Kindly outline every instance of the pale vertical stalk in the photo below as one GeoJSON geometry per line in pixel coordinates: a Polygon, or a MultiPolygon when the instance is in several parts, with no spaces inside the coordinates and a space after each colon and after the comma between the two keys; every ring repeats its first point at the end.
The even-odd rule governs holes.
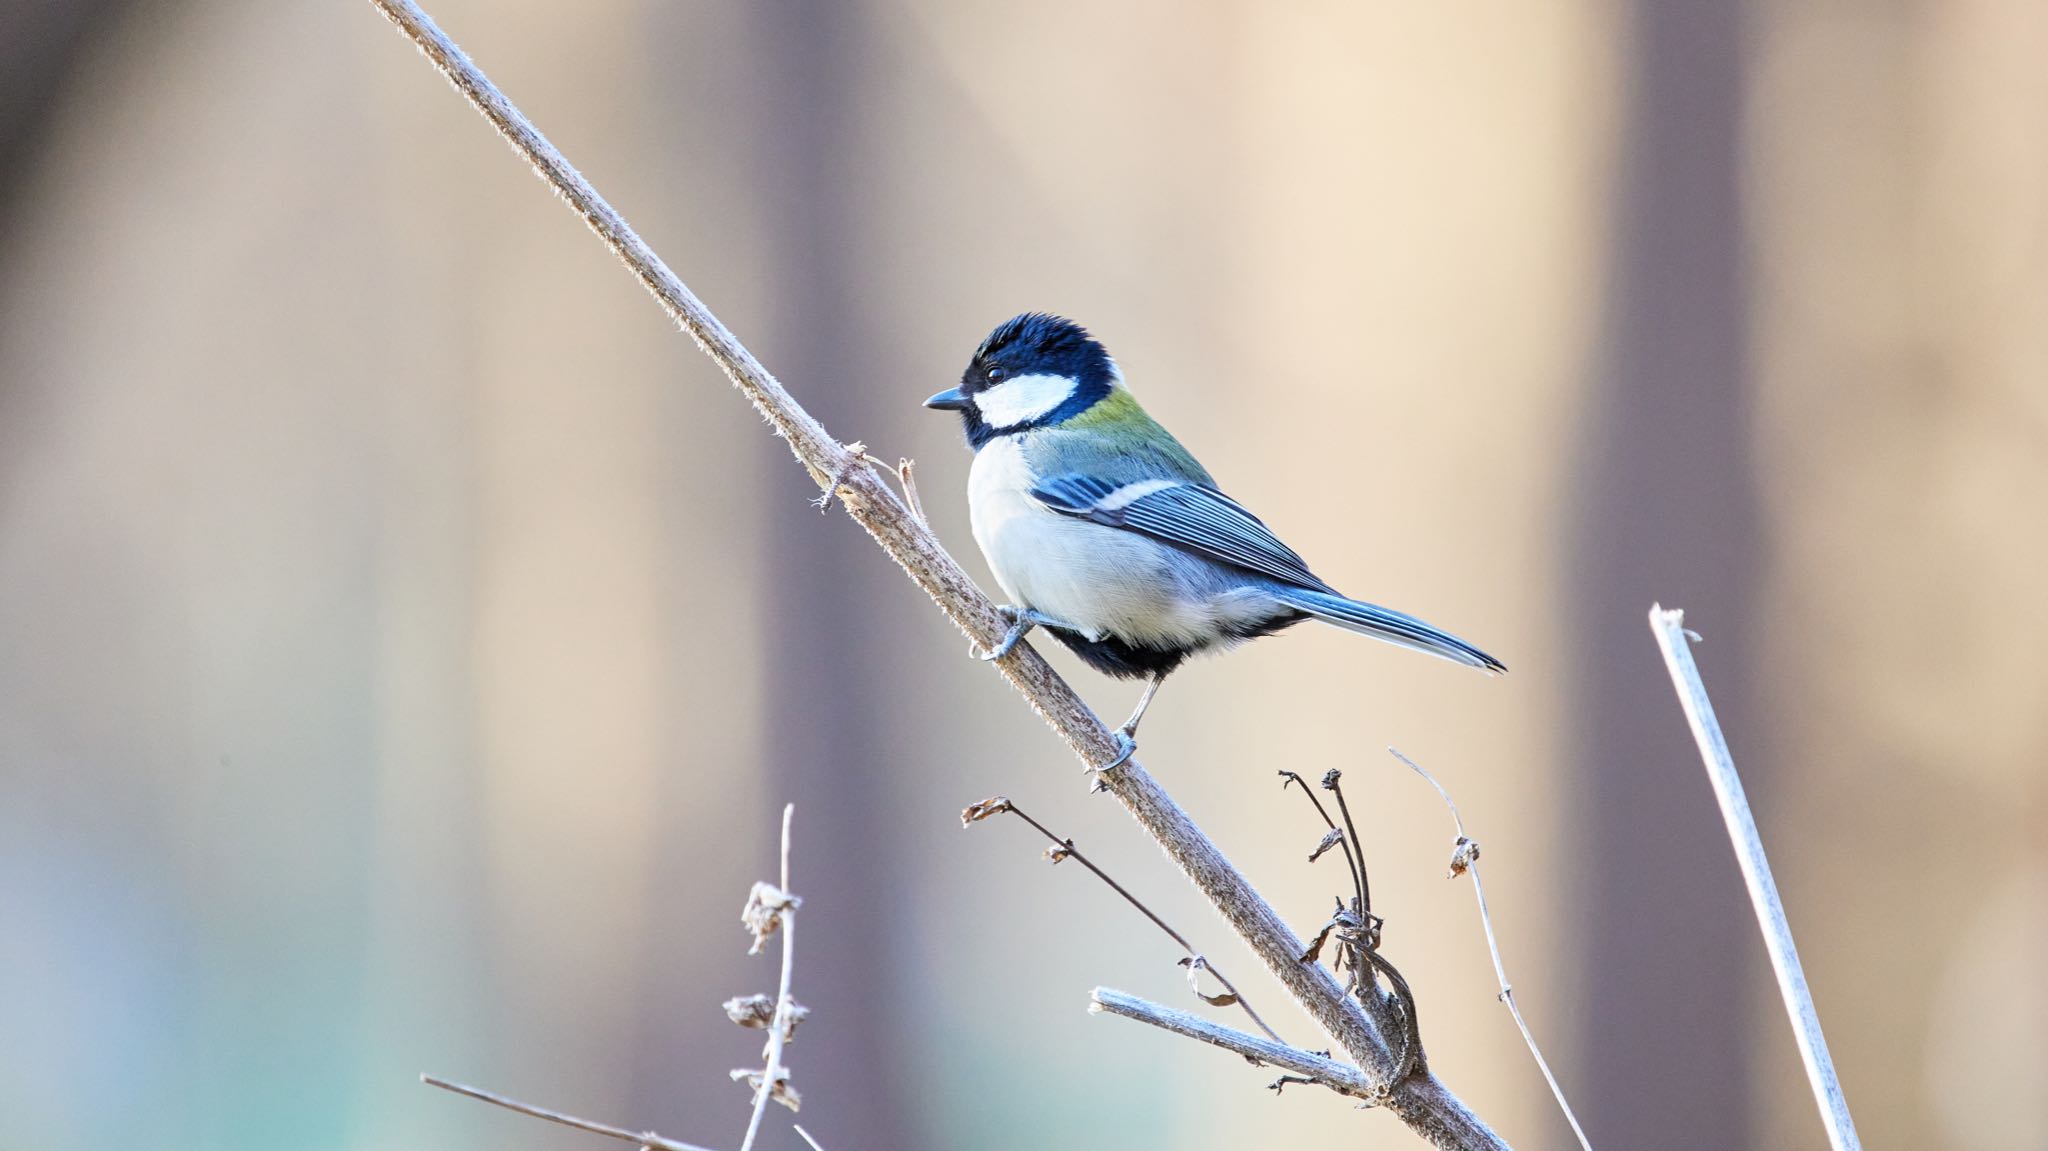
{"type": "Polygon", "coordinates": [[[790,1027],[793,1001],[791,994],[794,953],[793,929],[796,909],[790,891],[791,826],[794,804],[787,804],[783,813],[781,840],[780,889],[783,897],[791,902],[778,912],[779,928],[782,935],[782,959],[775,1013],[771,1021],[764,1059],[762,1084],[757,1093],[750,1121],[740,1151],[751,1151],[759,1132],[767,1106],[785,1069],[782,1065],[782,1055],[790,1027]]]}
{"type": "Polygon", "coordinates": [[[1832,1148],[1836,1151],[1860,1151],[1861,1146],[1819,1022],[1782,902],[1739,776],[1690,650],[1690,634],[1683,626],[1683,611],[1652,606],[1648,617],[1721,808],[1794,1032],[1798,1048],[1832,1148]]]}

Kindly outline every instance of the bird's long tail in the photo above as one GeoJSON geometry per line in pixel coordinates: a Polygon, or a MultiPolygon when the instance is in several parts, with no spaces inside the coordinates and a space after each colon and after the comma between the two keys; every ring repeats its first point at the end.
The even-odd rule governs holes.
{"type": "Polygon", "coordinates": [[[1399,646],[1434,655],[1493,673],[1506,672],[1505,665],[1485,652],[1412,616],[1338,595],[1299,587],[1280,587],[1274,593],[1283,603],[1316,618],[1353,632],[1368,635],[1399,646]]]}

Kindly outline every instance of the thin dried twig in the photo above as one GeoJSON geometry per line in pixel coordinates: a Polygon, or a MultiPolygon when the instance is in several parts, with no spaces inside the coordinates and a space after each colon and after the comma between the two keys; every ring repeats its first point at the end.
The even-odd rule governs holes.
{"type": "Polygon", "coordinates": [[[1448,878],[1453,878],[1470,871],[1484,931],[1500,990],[1498,996],[1508,1009],[1530,1052],[1547,1082],[1555,1100],[1584,1151],[1591,1151],[1590,1143],[1520,1010],[1504,968],[1504,962],[1491,919],[1478,864],[1480,846],[1468,834],[1457,806],[1445,787],[1430,773],[1397,749],[1388,747],[1390,754],[1430,784],[1437,792],[1452,815],[1457,833],[1448,878]]]}
{"type": "Polygon", "coordinates": [[[1310,857],[1311,864],[1334,844],[1344,845],[1347,858],[1353,862],[1355,896],[1348,908],[1340,899],[1333,915],[1318,932],[1302,955],[1303,962],[1315,962],[1332,939],[1338,943],[1334,971],[1348,974],[1346,988],[1378,1018],[1383,1034],[1395,1030],[1401,1035],[1394,1078],[1404,1077],[1423,1060],[1418,1007],[1405,977],[1381,951],[1384,919],[1372,912],[1363,843],[1341,785],[1342,771],[1333,767],[1324,774],[1319,787],[1334,796],[1344,823],[1339,827],[1299,774],[1282,770],[1283,786],[1299,785],[1329,830],[1310,857]],[[1378,977],[1386,978],[1391,993],[1383,997],[1378,991],[1378,977]]]}
{"type": "Polygon", "coordinates": [[[1648,617],[1719,803],[1766,945],[1772,967],[1795,1033],[1797,1045],[1830,1142],[1835,1151],[1860,1151],[1861,1145],[1823,1033],[1775,881],[1741,780],[1692,655],[1688,638],[1698,638],[1683,627],[1683,612],[1653,604],[1648,617]]]}
{"type": "Polygon", "coordinates": [[[1204,956],[1193,948],[1190,942],[1149,907],[1081,852],[1071,839],[1058,836],[1006,797],[998,796],[969,806],[962,813],[963,828],[1000,814],[1012,814],[1030,825],[1054,845],[1046,854],[1054,864],[1070,857],[1102,881],[1182,948],[1185,957],[1179,963],[1187,969],[1189,982],[1196,995],[1213,1006],[1240,1006],[1257,1027],[1278,1044],[1286,1042],[1259,1015],[1227,977],[1204,956]],[[1212,997],[1201,992],[1196,982],[1196,975],[1205,970],[1225,989],[1225,995],[1212,997]]]}
{"type": "Polygon", "coordinates": [[[1321,786],[1335,795],[1343,819],[1344,829],[1358,854],[1359,901],[1361,913],[1370,921],[1372,917],[1369,880],[1369,875],[1364,858],[1362,839],[1358,833],[1340,784],[1342,772],[1336,768],[1331,768],[1325,773],[1321,786]]]}
{"type": "Polygon", "coordinates": [[[428,1075],[421,1075],[421,1081],[425,1084],[483,1101],[506,1109],[566,1126],[665,1151],[711,1151],[711,1149],[666,1138],[652,1132],[635,1132],[609,1125],[586,1120],[520,1101],[495,1093],[428,1075]]]}
{"type": "Polygon", "coordinates": [[[1217,1025],[1205,1019],[1111,989],[1098,987],[1091,993],[1090,1012],[1111,1014],[1133,1019],[1234,1052],[1257,1064],[1269,1064],[1294,1073],[1306,1081],[1370,1103],[1380,1101],[1371,1081],[1359,1069],[1324,1056],[1217,1025]]]}
{"type": "MultiPolygon", "coordinates": [[[[846,510],[972,641],[990,650],[1007,630],[1008,622],[928,530],[869,468],[852,466],[855,458],[816,421],[673,273],[626,222],[412,0],[371,0],[590,227],[760,412],[820,486],[834,485],[846,510]]],[[[1507,1145],[1425,1068],[1395,1079],[1396,1057],[1375,1019],[1320,966],[1298,962],[1302,944],[1291,928],[1135,759],[1099,777],[1108,790],[1155,839],[1318,1025],[1370,1074],[1387,1081],[1386,1107],[1413,1130],[1443,1149],[1499,1149],[1507,1145]]],[[[1109,763],[1121,752],[1110,729],[1030,645],[1020,645],[995,666],[1086,765],[1109,763]]]]}
{"type": "MultiPolygon", "coordinates": [[[[1366,907],[1366,880],[1361,850],[1355,854],[1349,835],[1331,817],[1304,778],[1291,770],[1279,770],[1278,775],[1283,778],[1283,790],[1290,785],[1298,785],[1326,826],[1343,853],[1354,884],[1355,901],[1362,914],[1366,907]]],[[[1313,863],[1332,841],[1327,836],[1317,854],[1312,854],[1309,861],[1313,863]]]]}
{"type": "Polygon", "coordinates": [[[752,1113],[740,1151],[751,1151],[759,1132],[769,1100],[775,1099],[796,1110],[797,1096],[787,1083],[788,1071],[782,1062],[783,1050],[796,1023],[794,1001],[791,995],[794,955],[794,928],[795,912],[800,901],[790,894],[791,827],[794,804],[787,804],[783,813],[781,836],[780,890],[786,898],[776,914],[777,924],[768,930],[780,930],[782,937],[782,958],[774,1020],[770,1027],[752,1113]]]}
{"type": "Polygon", "coordinates": [[[907,509],[920,526],[930,531],[930,524],[924,510],[915,480],[915,462],[908,458],[900,458],[897,473],[907,509]]]}

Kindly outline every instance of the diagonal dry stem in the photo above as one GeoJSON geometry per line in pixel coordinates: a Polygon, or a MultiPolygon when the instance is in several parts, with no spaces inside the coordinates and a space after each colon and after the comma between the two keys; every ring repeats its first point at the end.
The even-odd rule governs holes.
{"type": "Polygon", "coordinates": [[[1202,1018],[1111,989],[1097,987],[1091,994],[1090,1012],[1122,1016],[1234,1052],[1257,1063],[1269,1064],[1294,1073],[1303,1082],[1323,1086],[1339,1093],[1368,1101],[1377,1101],[1370,1080],[1356,1068],[1321,1055],[1224,1027],[1202,1018]]]}
{"type": "Polygon", "coordinates": [[[428,1075],[421,1075],[421,1081],[429,1085],[486,1102],[522,1114],[661,1151],[710,1151],[712,1149],[668,1139],[652,1132],[635,1132],[614,1126],[583,1119],[520,1101],[492,1092],[428,1075]]]}

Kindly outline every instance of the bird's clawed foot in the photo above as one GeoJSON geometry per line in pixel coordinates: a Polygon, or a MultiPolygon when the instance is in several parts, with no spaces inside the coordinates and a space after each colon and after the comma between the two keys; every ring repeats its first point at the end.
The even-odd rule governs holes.
{"type": "Polygon", "coordinates": [[[1092,770],[1098,773],[1106,773],[1122,766],[1132,758],[1137,748],[1134,732],[1127,728],[1120,728],[1113,734],[1118,748],[1118,753],[1111,761],[1092,770]]]}
{"type": "Polygon", "coordinates": [[[978,653],[976,657],[985,662],[998,660],[1011,653],[1030,631],[1036,626],[1065,626],[1058,621],[1029,608],[1012,605],[999,605],[996,610],[1012,624],[1003,638],[994,649],[980,652],[978,643],[972,646],[978,653]]]}
{"type": "Polygon", "coordinates": [[[880,463],[868,454],[864,443],[857,441],[842,445],[848,454],[847,459],[828,477],[821,495],[808,501],[822,513],[826,513],[844,485],[847,474],[857,467],[863,465],[874,465],[880,463]]]}

